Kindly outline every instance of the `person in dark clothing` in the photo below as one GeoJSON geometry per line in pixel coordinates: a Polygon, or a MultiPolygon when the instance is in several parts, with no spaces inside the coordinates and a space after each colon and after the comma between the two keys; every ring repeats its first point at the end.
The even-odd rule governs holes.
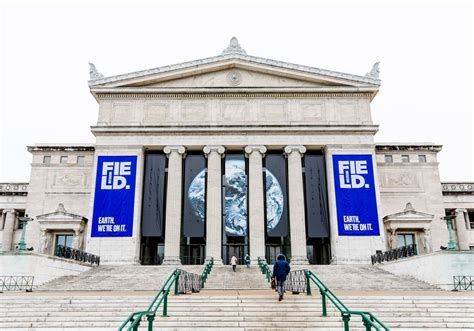
{"type": "Polygon", "coordinates": [[[284,288],[284,284],[286,280],[286,278],[291,269],[289,264],[286,260],[285,256],[283,254],[279,254],[275,262],[273,268],[273,273],[272,277],[276,279],[276,288],[278,292],[279,296],[279,300],[280,302],[283,298],[284,288]]]}

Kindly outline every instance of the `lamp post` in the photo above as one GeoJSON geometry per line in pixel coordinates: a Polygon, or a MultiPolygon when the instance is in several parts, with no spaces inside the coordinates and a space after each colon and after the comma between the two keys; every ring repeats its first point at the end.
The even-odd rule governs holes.
{"type": "Polygon", "coordinates": [[[455,217],[455,215],[445,215],[447,216],[440,218],[444,220],[445,220],[447,225],[448,231],[448,235],[449,239],[447,249],[450,250],[456,250],[459,248],[458,247],[453,229],[453,220],[455,217]]]}
{"type": "Polygon", "coordinates": [[[22,233],[20,241],[17,246],[16,249],[18,251],[27,251],[26,243],[25,241],[26,231],[26,227],[28,222],[34,220],[31,218],[27,216],[29,215],[25,215],[25,217],[19,217],[19,220],[22,227],[22,233]]]}

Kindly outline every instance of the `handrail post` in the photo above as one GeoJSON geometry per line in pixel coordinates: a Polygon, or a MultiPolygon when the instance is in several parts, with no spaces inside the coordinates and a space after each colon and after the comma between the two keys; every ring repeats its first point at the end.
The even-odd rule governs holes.
{"type": "Polygon", "coordinates": [[[306,294],[308,295],[312,295],[311,290],[310,278],[309,274],[306,269],[304,272],[305,272],[306,282],[306,294]]]}
{"type": "Polygon", "coordinates": [[[178,270],[176,271],[175,282],[174,294],[175,296],[179,295],[178,287],[179,283],[180,271],[178,270]]]}
{"type": "Polygon", "coordinates": [[[167,308],[168,304],[167,306],[168,295],[169,291],[167,290],[165,290],[164,295],[163,307],[163,311],[162,315],[163,317],[167,317],[168,316],[167,313],[167,308]]]}
{"type": "Polygon", "coordinates": [[[346,313],[342,313],[342,318],[344,325],[344,331],[350,331],[349,327],[350,315],[351,314],[346,313]]]}
{"type": "Polygon", "coordinates": [[[320,292],[322,299],[322,316],[325,317],[327,316],[327,312],[326,297],[326,293],[322,290],[320,290],[320,292]]]}
{"type": "Polygon", "coordinates": [[[154,318],[154,314],[149,314],[148,316],[147,314],[148,326],[148,331],[153,331],[153,324],[154,318]]]}
{"type": "Polygon", "coordinates": [[[372,324],[367,318],[364,314],[362,317],[364,326],[365,326],[366,331],[371,331],[371,324],[372,324]]]}

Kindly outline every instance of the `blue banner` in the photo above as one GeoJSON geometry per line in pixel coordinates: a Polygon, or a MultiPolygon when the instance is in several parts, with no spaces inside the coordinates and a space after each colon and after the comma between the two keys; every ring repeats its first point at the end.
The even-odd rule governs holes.
{"type": "Polygon", "coordinates": [[[136,173],[136,156],[99,156],[98,158],[95,191],[91,237],[131,237],[133,230],[133,219],[136,173]]]}
{"type": "Polygon", "coordinates": [[[337,214],[338,232],[339,236],[380,236],[378,216],[373,168],[372,155],[368,154],[360,155],[333,155],[333,165],[337,214]]]}

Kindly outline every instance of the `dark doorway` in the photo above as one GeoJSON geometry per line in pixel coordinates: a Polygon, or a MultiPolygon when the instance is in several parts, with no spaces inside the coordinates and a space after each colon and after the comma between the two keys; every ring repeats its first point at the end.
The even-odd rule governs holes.
{"type": "Polygon", "coordinates": [[[232,256],[236,256],[237,260],[238,260],[238,264],[242,264],[243,263],[244,253],[244,245],[238,244],[228,244],[226,245],[225,246],[225,262],[226,264],[230,264],[230,259],[231,261],[232,256]]]}
{"type": "Polygon", "coordinates": [[[164,243],[162,238],[156,237],[142,237],[140,254],[141,258],[141,264],[146,265],[161,265],[164,257],[164,243]]]}
{"type": "Polygon", "coordinates": [[[277,256],[281,254],[285,255],[288,262],[290,262],[291,258],[291,252],[289,242],[286,237],[267,237],[266,241],[265,250],[265,257],[268,264],[273,264],[276,260],[277,256]]]}
{"type": "Polygon", "coordinates": [[[311,238],[307,240],[307,252],[308,262],[311,264],[330,264],[330,243],[329,238],[311,238]]]}
{"type": "Polygon", "coordinates": [[[185,245],[181,245],[181,254],[180,258],[183,265],[199,265],[204,264],[206,251],[206,244],[204,238],[197,238],[187,237],[185,245]]]}

